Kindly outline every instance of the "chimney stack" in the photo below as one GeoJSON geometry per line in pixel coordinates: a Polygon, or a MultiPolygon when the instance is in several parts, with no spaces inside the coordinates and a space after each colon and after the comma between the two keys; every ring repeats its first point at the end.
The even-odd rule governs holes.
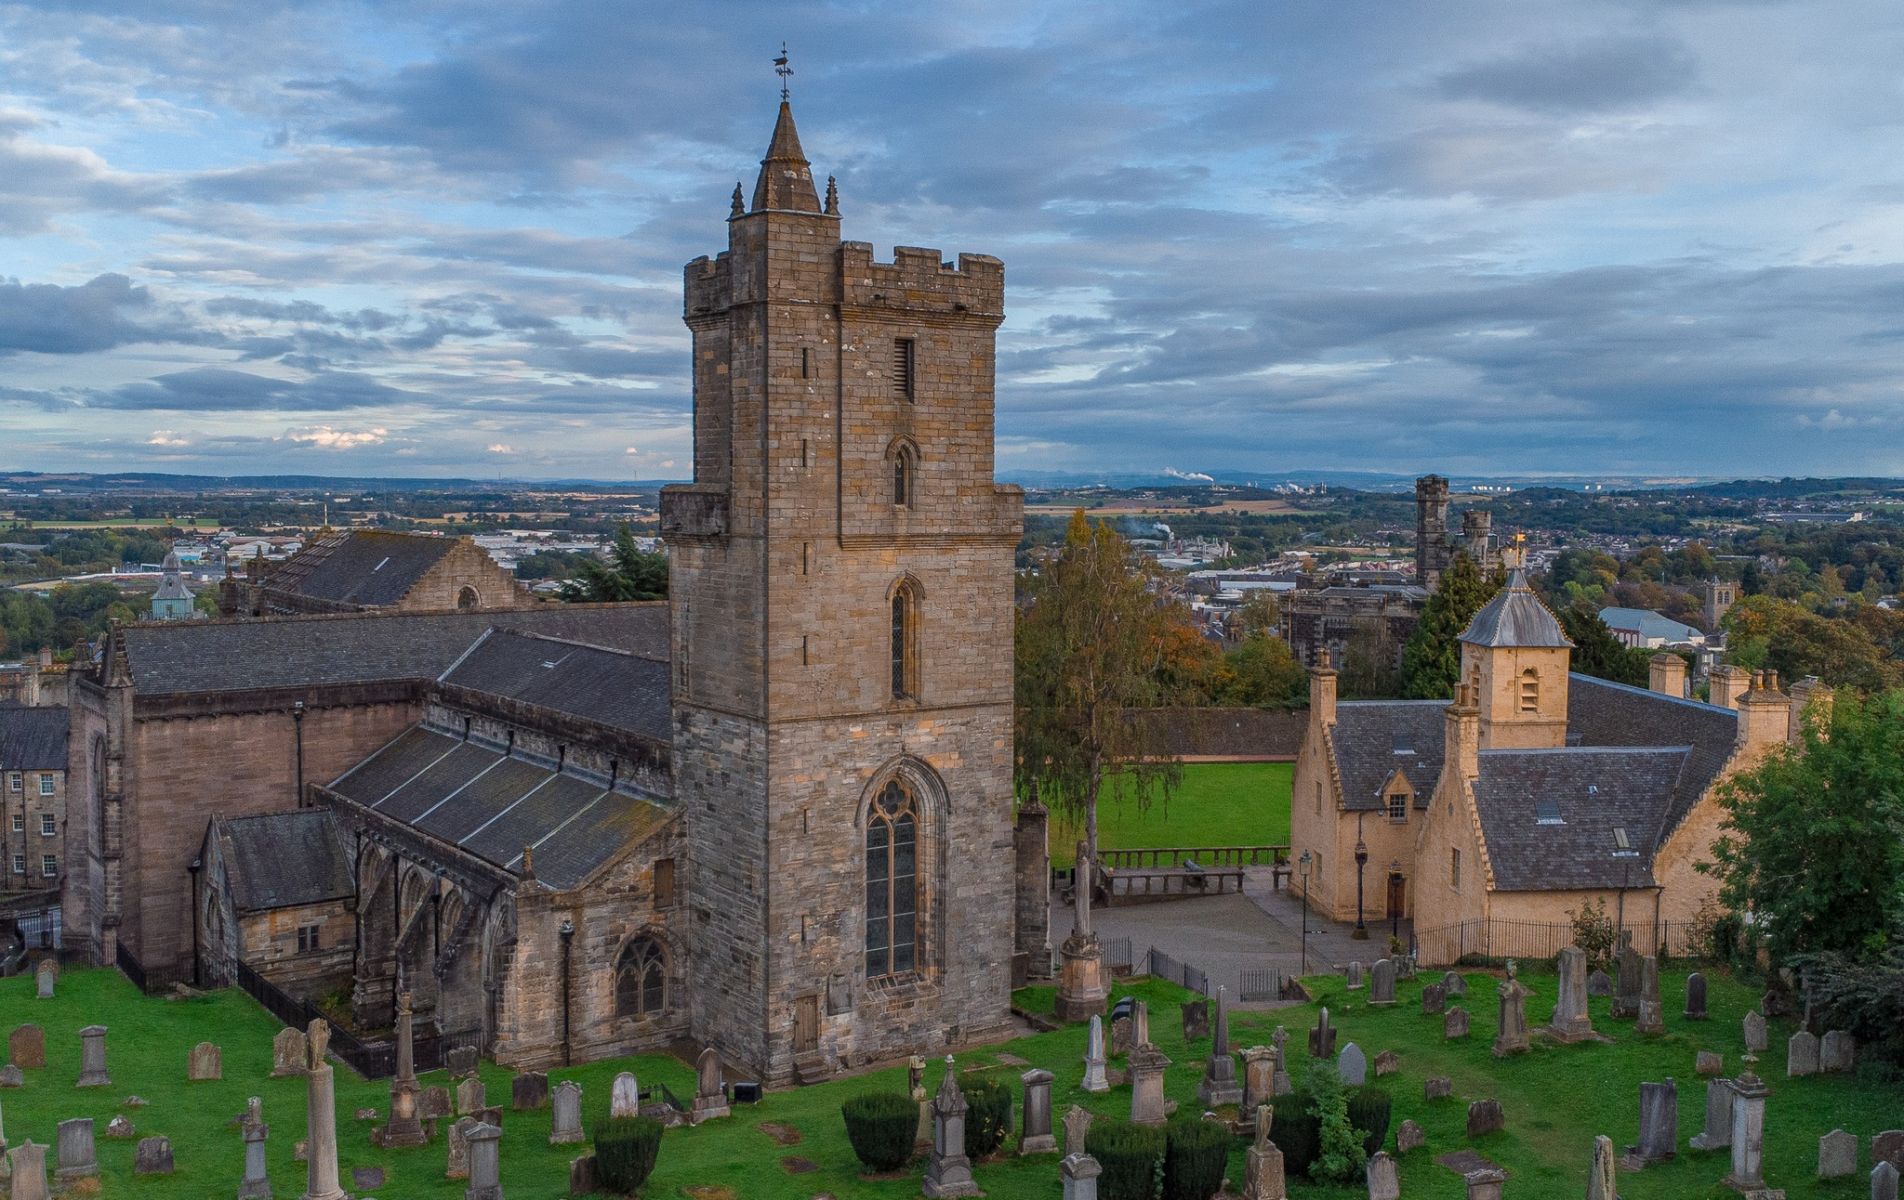
{"type": "Polygon", "coordinates": [[[1649,663],[1649,687],[1651,691],[1682,699],[1687,696],[1687,665],[1683,657],[1669,651],[1661,651],[1653,656],[1649,663]]]}

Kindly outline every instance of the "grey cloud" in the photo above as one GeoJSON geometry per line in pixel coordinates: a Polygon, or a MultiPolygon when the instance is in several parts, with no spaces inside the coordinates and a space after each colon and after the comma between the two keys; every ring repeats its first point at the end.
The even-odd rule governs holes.
{"type": "Polygon", "coordinates": [[[82,285],[25,284],[0,278],[0,357],[24,351],[54,354],[82,354],[139,342],[185,342],[202,340],[171,307],[159,304],[145,287],[136,286],[124,275],[105,273],[82,285]]]}
{"type": "Polygon", "coordinates": [[[1682,92],[1694,82],[1698,61],[1682,42],[1662,36],[1625,36],[1523,49],[1445,73],[1438,80],[1439,93],[1450,98],[1481,100],[1542,113],[1568,115],[1630,107],[1682,92]]]}
{"type": "Polygon", "coordinates": [[[361,375],[342,372],[326,372],[304,380],[284,380],[226,368],[206,367],[160,375],[153,379],[89,396],[86,407],[99,409],[228,412],[268,410],[285,411],[314,411],[388,406],[424,400],[422,396],[392,388],[361,375]]]}

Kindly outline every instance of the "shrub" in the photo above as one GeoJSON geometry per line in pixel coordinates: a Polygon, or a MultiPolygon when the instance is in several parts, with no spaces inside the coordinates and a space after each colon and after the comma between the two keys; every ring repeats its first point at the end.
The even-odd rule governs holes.
{"type": "Polygon", "coordinates": [[[637,1194],[655,1166],[663,1128],[657,1120],[645,1117],[614,1117],[596,1127],[593,1141],[599,1178],[604,1190],[621,1195],[637,1194]]]}
{"type": "Polygon", "coordinates": [[[1312,1060],[1308,1073],[1307,1086],[1313,1102],[1313,1111],[1319,1123],[1317,1156],[1309,1177],[1320,1182],[1344,1183],[1359,1176],[1366,1159],[1366,1153],[1348,1114],[1348,1099],[1334,1061],[1312,1060]]]}
{"type": "Polygon", "coordinates": [[[1608,914],[1603,901],[1596,898],[1582,904],[1578,910],[1569,910],[1568,914],[1572,919],[1572,932],[1574,944],[1584,952],[1590,968],[1600,969],[1610,962],[1617,936],[1612,919],[1608,914]]]}
{"type": "Polygon", "coordinates": [[[974,1161],[994,1153],[1003,1143],[1010,1128],[1012,1117],[1011,1090],[997,1077],[986,1075],[968,1075],[961,1082],[960,1087],[968,1106],[965,1121],[965,1153],[974,1161]]]}
{"type": "Polygon", "coordinates": [[[1392,1099],[1388,1092],[1372,1085],[1357,1088],[1348,1099],[1347,1112],[1351,1125],[1364,1134],[1363,1143],[1365,1155],[1371,1156],[1382,1148],[1390,1125],[1392,1104],[1392,1099]]]}
{"type": "Polygon", "coordinates": [[[1163,1200],[1208,1200],[1221,1188],[1233,1135],[1222,1123],[1197,1118],[1186,1118],[1173,1123],[1167,1130],[1162,1180],[1163,1200]]]}
{"type": "Polygon", "coordinates": [[[912,1159],[919,1122],[919,1104],[903,1092],[870,1092],[851,1097],[840,1107],[850,1143],[857,1157],[869,1170],[882,1173],[897,1170],[912,1159]]]}
{"type": "Polygon", "coordinates": [[[1308,1176],[1318,1154],[1320,1139],[1320,1124],[1312,1110],[1311,1098],[1304,1092],[1295,1092],[1273,1099],[1273,1140],[1283,1152],[1286,1172],[1308,1176]]]}
{"type": "Polygon", "coordinates": [[[1090,1126],[1086,1135],[1086,1150],[1101,1166],[1098,1189],[1101,1200],[1151,1200],[1156,1195],[1160,1168],[1165,1149],[1165,1134],[1163,1130],[1117,1121],[1099,1119],[1090,1126]]]}

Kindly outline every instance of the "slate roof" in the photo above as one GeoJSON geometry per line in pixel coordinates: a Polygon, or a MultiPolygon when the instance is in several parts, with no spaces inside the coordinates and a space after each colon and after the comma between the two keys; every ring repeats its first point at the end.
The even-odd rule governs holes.
{"type": "Polygon", "coordinates": [[[121,628],[135,688],[140,695],[159,696],[410,679],[435,680],[490,627],[536,632],[617,649],[665,661],[669,652],[669,625],[665,603],[622,605],[551,605],[529,610],[426,613],[360,613],[228,621],[142,623],[121,628]]]}
{"type": "Polygon", "coordinates": [[[1572,646],[1554,615],[1527,585],[1524,572],[1517,567],[1511,575],[1509,583],[1479,610],[1459,640],[1465,643],[1494,647],[1559,648],[1572,646]]]}
{"type": "Polygon", "coordinates": [[[1415,791],[1417,808],[1426,808],[1442,767],[1446,701],[1361,701],[1338,703],[1334,743],[1346,807],[1351,811],[1370,811],[1385,808],[1386,786],[1396,770],[1401,770],[1415,791]]]}
{"type": "Polygon", "coordinates": [[[1737,739],[1738,717],[1734,710],[1573,673],[1569,680],[1568,726],[1570,739],[1576,737],[1581,746],[1687,746],[1685,766],[1676,783],[1673,807],[1661,831],[1662,838],[1687,815],[1730,760],[1737,739]]]}
{"type": "Polygon", "coordinates": [[[1584,748],[1482,751],[1474,794],[1497,890],[1514,891],[1651,886],[1653,852],[1664,834],[1688,751],[1686,747],[1584,748]],[[1615,829],[1625,829],[1632,856],[1620,856],[1615,829]]]}
{"type": "Polygon", "coordinates": [[[1686,642],[1703,637],[1701,631],[1687,624],[1668,618],[1653,610],[1624,607],[1604,607],[1599,612],[1599,618],[1612,630],[1630,630],[1645,639],[1659,638],[1667,642],[1686,642]]]}
{"type": "Polygon", "coordinates": [[[456,545],[458,539],[442,536],[375,530],[356,530],[320,537],[264,579],[266,590],[292,593],[312,598],[370,607],[390,606],[401,600],[422,576],[456,545]]]}
{"type": "Polygon", "coordinates": [[[218,840],[235,906],[240,912],[258,912],[300,906],[348,897],[354,893],[350,854],[332,813],[327,810],[302,810],[235,818],[213,818],[213,837],[218,840]]]}
{"type": "Polygon", "coordinates": [[[35,707],[9,703],[0,705],[0,770],[66,770],[68,766],[67,752],[70,718],[66,707],[35,707]]]}
{"type": "Polygon", "coordinates": [[[610,789],[608,779],[572,770],[558,771],[555,764],[417,724],[330,785],[331,791],[520,876],[523,847],[533,846],[536,878],[559,891],[577,886],[604,862],[672,819],[672,810],[624,785],[610,789]]]}
{"type": "Polygon", "coordinates": [[[593,720],[664,742],[671,740],[671,680],[668,662],[544,635],[490,629],[439,678],[442,682],[593,720]]]}

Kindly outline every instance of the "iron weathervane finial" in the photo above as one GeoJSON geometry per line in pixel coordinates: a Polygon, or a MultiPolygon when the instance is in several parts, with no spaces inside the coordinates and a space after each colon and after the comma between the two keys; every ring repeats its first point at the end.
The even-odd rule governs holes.
{"type": "Polygon", "coordinates": [[[789,101],[790,96],[788,81],[794,71],[789,64],[789,58],[787,44],[783,41],[781,52],[773,61],[775,72],[781,79],[781,98],[783,102],[789,101]]]}

